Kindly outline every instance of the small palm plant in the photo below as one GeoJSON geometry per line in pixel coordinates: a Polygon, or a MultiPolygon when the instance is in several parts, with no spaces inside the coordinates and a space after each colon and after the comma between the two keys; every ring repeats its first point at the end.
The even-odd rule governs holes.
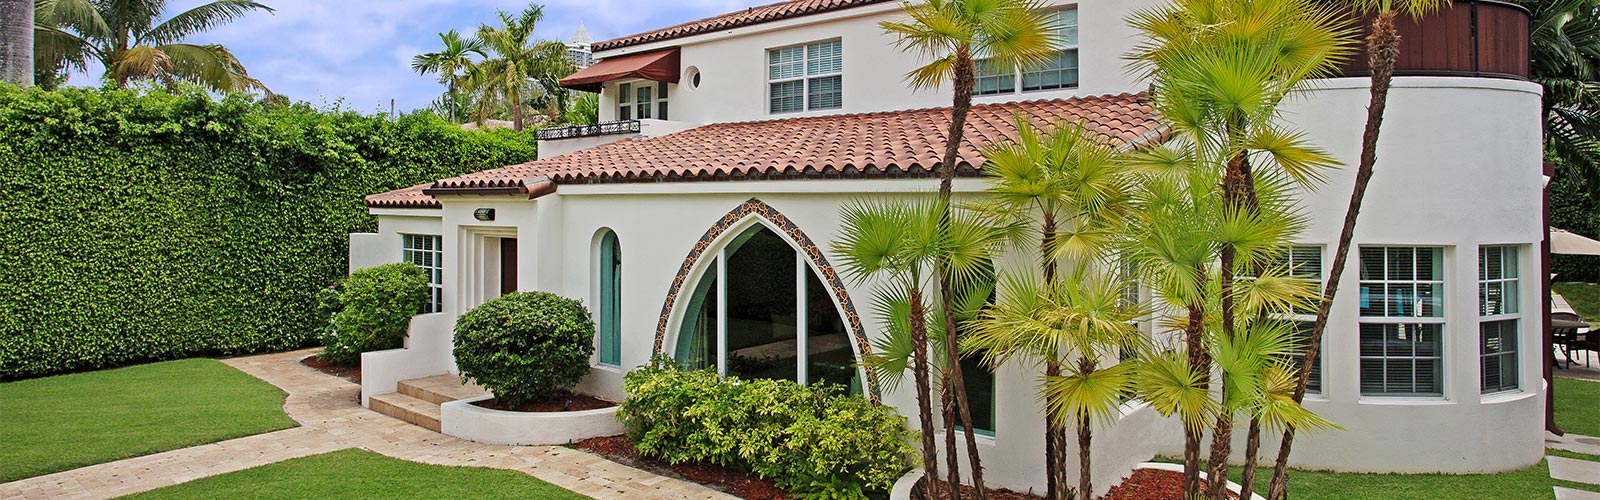
{"type": "Polygon", "coordinates": [[[962,283],[977,283],[989,265],[994,232],[966,211],[951,211],[938,198],[917,196],[909,199],[866,199],[854,201],[842,210],[842,229],[832,248],[846,276],[858,284],[874,279],[879,283],[874,304],[888,331],[879,341],[878,352],[863,359],[864,366],[875,371],[892,388],[907,368],[913,373],[923,445],[923,462],[928,491],[935,491],[938,476],[937,449],[934,443],[933,410],[931,398],[930,365],[955,366],[959,364],[935,361],[934,357],[947,358],[948,349],[930,353],[929,343],[936,331],[943,338],[945,322],[939,312],[930,312],[925,294],[935,276],[934,267],[943,265],[962,283]],[[930,320],[939,320],[941,327],[930,326],[930,320]]]}
{"type": "Polygon", "coordinates": [[[456,107],[458,99],[457,91],[466,78],[466,72],[475,62],[472,56],[485,57],[482,41],[474,37],[463,37],[455,29],[439,34],[443,48],[439,51],[418,55],[413,58],[412,69],[420,74],[439,74],[439,81],[447,86],[446,99],[450,122],[455,123],[460,120],[456,107]]]}

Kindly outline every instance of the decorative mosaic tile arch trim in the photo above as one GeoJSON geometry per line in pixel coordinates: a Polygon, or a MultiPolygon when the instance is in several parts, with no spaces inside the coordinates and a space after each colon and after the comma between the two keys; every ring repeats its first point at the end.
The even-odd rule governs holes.
{"type": "MultiPolygon", "coordinates": [[[[858,314],[843,282],[820,249],[796,224],[771,206],[756,198],[751,198],[724,216],[702,235],[688,254],[671,284],[659,317],[653,354],[662,354],[670,316],[676,301],[693,268],[710,248],[711,244],[730,228],[751,214],[761,217],[779,227],[792,241],[796,242],[819,272],[821,280],[828,284],[836,300],[841,307],[857,348],[858,356],[871,354],[871,348],[858,314]]],[[[870,400],[876,403],[881,403],[877,374],[870,370],[864,370],[866,377],[865,388],[870,400]]]]}

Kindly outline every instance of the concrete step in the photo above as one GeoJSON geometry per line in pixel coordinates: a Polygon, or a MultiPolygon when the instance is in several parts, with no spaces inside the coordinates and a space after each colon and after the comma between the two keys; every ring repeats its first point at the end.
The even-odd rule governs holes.
{"type": "Polygon", "coordinates": [[[464,384],[456,374],[445,374],[435,376],[402,381],[398,383],[398,393],[438,405],[451,401],[475,397],[490,394],[487,390],[473,384],[464,384]]]}
{"type": "Polygon", "coordinates": [[[372,396],[368,404],[373,411],[438,432],[442,431],[440,419],[441,410],[439,405],[407,395],[398,393],[389,393],[372,396]]]}

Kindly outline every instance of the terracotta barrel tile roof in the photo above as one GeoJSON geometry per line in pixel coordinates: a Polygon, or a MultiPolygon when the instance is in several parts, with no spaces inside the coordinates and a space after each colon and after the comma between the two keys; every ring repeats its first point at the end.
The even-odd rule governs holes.
{"type": "Polygon", "coordinates": [[[592,50],[596,52],[621,48],[656,41],[680,38],[714,31],[730,29],[859,6],[886,2],[891,0],[793,0],[755,7],[664,28],[604,41],[593,44],[592,50]]]}
{"type": "MultiPolygon", "coordinates": [[[[526,180],[546,177],[558,184],[647,181],[738,180],[797,178],[857,178],[929,176],[942,160],[944,139],[949,125],[948,107],[915,110],[827,116],[708,125],[656,138],[623,140],[537,161],[440,180],[427,188],[428,193],[504,191],[527,193],[526,180]]],[[[1081,122],[1111,142],[1124,145],[1152,132],[1159,126],[1153,109],[1136,94],[979,105],[972,108],[960,150],[962,175],[976,175],[976,167],[982,163],[981,145],[1015,138],[1014,115],[1024,116],[1037,125],[1081,122]]],[[[367,198],[369,204],[389,202],[388,193],[367,198]]]]}
{"type": "Polygon", "coordinates": [[[440,202],[436,199],[423,193],[423,190],[433,184],[431,182],[368,196],[364,199],[368,206],[374,208],[442,208],[440,202]]]}

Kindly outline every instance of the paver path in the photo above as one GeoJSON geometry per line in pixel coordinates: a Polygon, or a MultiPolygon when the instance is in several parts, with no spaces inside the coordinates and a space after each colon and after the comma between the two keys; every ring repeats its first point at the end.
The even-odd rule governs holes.
{"type": "Polygon", "coordinates": [[[228,359],[223,362],[274,385],[288,393],[284,409],[301,427],[107,463],[0,484],[0,498],[109,498],[149,490],[197,479],[300,457],[357,447],[395,458],[439,465],[479,466],[521,471],[571,491],[597,498],[661,499],[672,498],[733,498],[706,487],[621,465],[587,452],[560,447],[487,445],[447,436],[367,410],[359,405],[357,395],[360,386],[301,365],[298,360],[317,351],[311,350],[228,359]]]}
{"type": "MultiPolygon", "coordinates": [[[[1600,463],[1555,456],[1546,456],[1551,478],[1566,481],[1600,485],[1600,463]]],[[[1546,447],[1593,455],[1600,455],[1600,439],[1593,437],[1568,433],[1564,437],[1546,433],[1546,447]]],[[[1556,486],[1554,490],[1556,500],[1600,500],[1600,493],[1586,491],[1556,486]]]]}

